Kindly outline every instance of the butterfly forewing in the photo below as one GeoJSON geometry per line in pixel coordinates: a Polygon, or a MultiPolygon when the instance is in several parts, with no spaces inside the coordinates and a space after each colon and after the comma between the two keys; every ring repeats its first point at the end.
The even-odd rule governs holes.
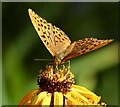
{"type": "Polygon", "coordinates": [[[42,41],[46,47],[53,56],[55,55],[55,52],[54,47],[55,47],[53,42],[52,39],[51,37],[50,39],[50,35],[52,35],[52,32],[49,31],[51,31],[51,27],[52,25],[48,23],[47,22],[46,20],[38,16],[35,12],[30,9],[28,9],[29,15],[33,25],[37,32],[42,41]]]}
{"type": "Polygon", "coordinates": [[[69,46],[71,42],[70,40],[63,31],[58,28],[59,27],[54,26],[50,23],[49,23],[44,19],[39,16],[33,11],[30,9],[28,9],[29,15],[32,22],[39,36],[46,47],[53,56],[56,56],[63,51],[69,46]]]}
{"type": "Polygon", "coordinates": [[[94,50],[104,46],[113,41],[114,40],[109,39],[111,40],[98,40],[95,38],[84,38],[86,39],[76,41],[74,42],[75,44],[71,52],[72,53],[70,53],[64,58],[63,59],[64,61],[68,59],[73,58],[77,56],[79,56],[86,53],[94,50]]]}

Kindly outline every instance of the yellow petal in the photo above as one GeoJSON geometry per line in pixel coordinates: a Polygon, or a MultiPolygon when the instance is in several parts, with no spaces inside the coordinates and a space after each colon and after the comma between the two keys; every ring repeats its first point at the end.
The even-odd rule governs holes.
{"type": "Polygon", "coordinates": [[[91,104],[96,104],[100,101],[101,97],[99,96],[98,96],[89,90],[83,87],[75,85],[72,85],[71,91],[72,90],[73,91],[74,90],[78,92],[87,98],[89,98],[91,100],[91,104]]]}
{"type": "MultiPolygon", "coordinates": [[[[72,103],[72,105],[81,105],[82,103],[80,101],[78,97],[80,97],[78,96],[80,94],[78,93],[78,95],[75,95],[73,91],[69,92],[67,94],[64,95],[69,100],[71,101],[69,103],[72,103]]],[[[68,102],[68,101],[67,102],[68,102]]]]}
{"type": "Polygon", "coordinates": [[[54,92],[54,105],[61,105],[62,107],[63,103],[63,94],[60,92],[54,92]]]}
{"type": "Polygon", "coordinates": [[[47,96],[47,92],[44,91],[44,92],[39,93],[35,99],[34,100],[32,104],[33,105],[38,105],[42,99],[46,96],[47,96]]]}
{"type": "Polygon", "coordinates": [[[41,103],[41,105],[47,105],[45,107],[49,106],[47,107],[49,107],[51,102],[51,98],[52,94],[50,93],[48,93],[44,98],[41,103]]]}
{"type": "Polygon", "coordinates": [[[96,95],[94,93],[84,87],[82,87],[77,85],[73,85],[72,84],[71,89],[75,90],[74,89],[81,93],[88,93],[89,95],[89,93],[93,95],[96,95]]]}

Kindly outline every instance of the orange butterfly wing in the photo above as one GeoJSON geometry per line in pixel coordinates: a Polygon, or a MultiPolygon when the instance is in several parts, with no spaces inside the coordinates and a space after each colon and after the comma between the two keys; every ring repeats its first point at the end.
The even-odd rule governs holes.
{"type": "Polygon", "coordinates": [[[42,41],[46,47],[53,56],[56,56],[63,51],[69,46],[71,42],[70,40],[64,32],[59,28],[55,26],[50,23],[49,23],[44,19],[39,16],[33,11],[30,9],[28,9],[28,12],[33,25],[42,41]]]}
{"type": "Polygon", "coordinates": [[[62,61],[66,61],[65,60],[79,56],[88,52],[90,52],[94,50],[104,46],[113,41],[112,39],[108,40],[98,40],[95,38],[86,38],[82,40],[80,40],[73,42],[74,44],[74,46],[69,54],[65,56],[62,60],[62,61]]]}
{"type": "Polygon", "coordinates": [[[104,46],[113,41],[113,40],[109,39],[111,40],[98,40],[95,38],[84,38],[86,39],[76,41],[71,44],[71,42],[70,40],[64,32],[59,28],[55,26],[50,23],[49,23],[44,19],[39,16],[33,11],[30,9],[28,9],[28,12],[33,25],[35,28],[39,36],[44,44],[51,54],[55,57],[55,61],[61,63],[62,61],[66,61],[68,59],[76,57],[86,53],[94,50],[104,46]]]}

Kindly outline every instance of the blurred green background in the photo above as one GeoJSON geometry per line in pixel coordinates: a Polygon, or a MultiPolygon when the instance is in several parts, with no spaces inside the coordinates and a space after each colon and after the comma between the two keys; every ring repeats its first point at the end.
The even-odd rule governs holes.
{"type": "Polygon", "coordinates": [[[76,84],[83,86],[89,89],[94,92],[98,95],[102,96],[103,101],[110,105],[118,105],[118,62],[117,27],[117,3],[81,3],[77,2],[75,3],[71,2],[71,3],[66,2],[46,3],[39,2],[33,3],[26,2],[22,3],[15,3],[4,2],[2,5],[2,35],[3,33],[2,40],[3,69],[2,78],[2,104],[18,104],[23,97],[29,92],[34,89],[38,88],[37,83],[37,76],[40,69],[45,69],[45,65],[49,62],[37,61],[32,60],[38,58],[52,58],[51,54],[48,51],[38,36],[32,24],[28,15],[28,8],[32,9],[38,14],[45,19],[63,30],[69,37],[73,41],[85,38],[86,37],[94,37],[100,39],[114,39],[114,42],[102,48],[78,57],[71,59],[71,71],[75,74],[75,78],[76,84]]]}

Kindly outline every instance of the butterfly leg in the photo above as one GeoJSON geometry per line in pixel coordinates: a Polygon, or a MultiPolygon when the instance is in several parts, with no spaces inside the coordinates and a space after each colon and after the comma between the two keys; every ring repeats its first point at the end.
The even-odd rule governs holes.
{"type": "Polygon", "coordinates": [[[64,70],[65,69],[65,65],[62,65],[62,69],[64,70]]]}
{"type": "Polygon", "coordinates": [[[55,65],[55,72],[58,72],[59,68],[58,69],[58,65],[55,65]]]}
{"type": "Polygon", "coordinates": [[[68,66],[70,66],[70,60],[66,60],[68,61],[68,66]]]}
{"type": "Polygon", "coordinates": [[[67,60],[66,62],[66,66],[69,67],[70,67],[70,60],[67,60]]]}

